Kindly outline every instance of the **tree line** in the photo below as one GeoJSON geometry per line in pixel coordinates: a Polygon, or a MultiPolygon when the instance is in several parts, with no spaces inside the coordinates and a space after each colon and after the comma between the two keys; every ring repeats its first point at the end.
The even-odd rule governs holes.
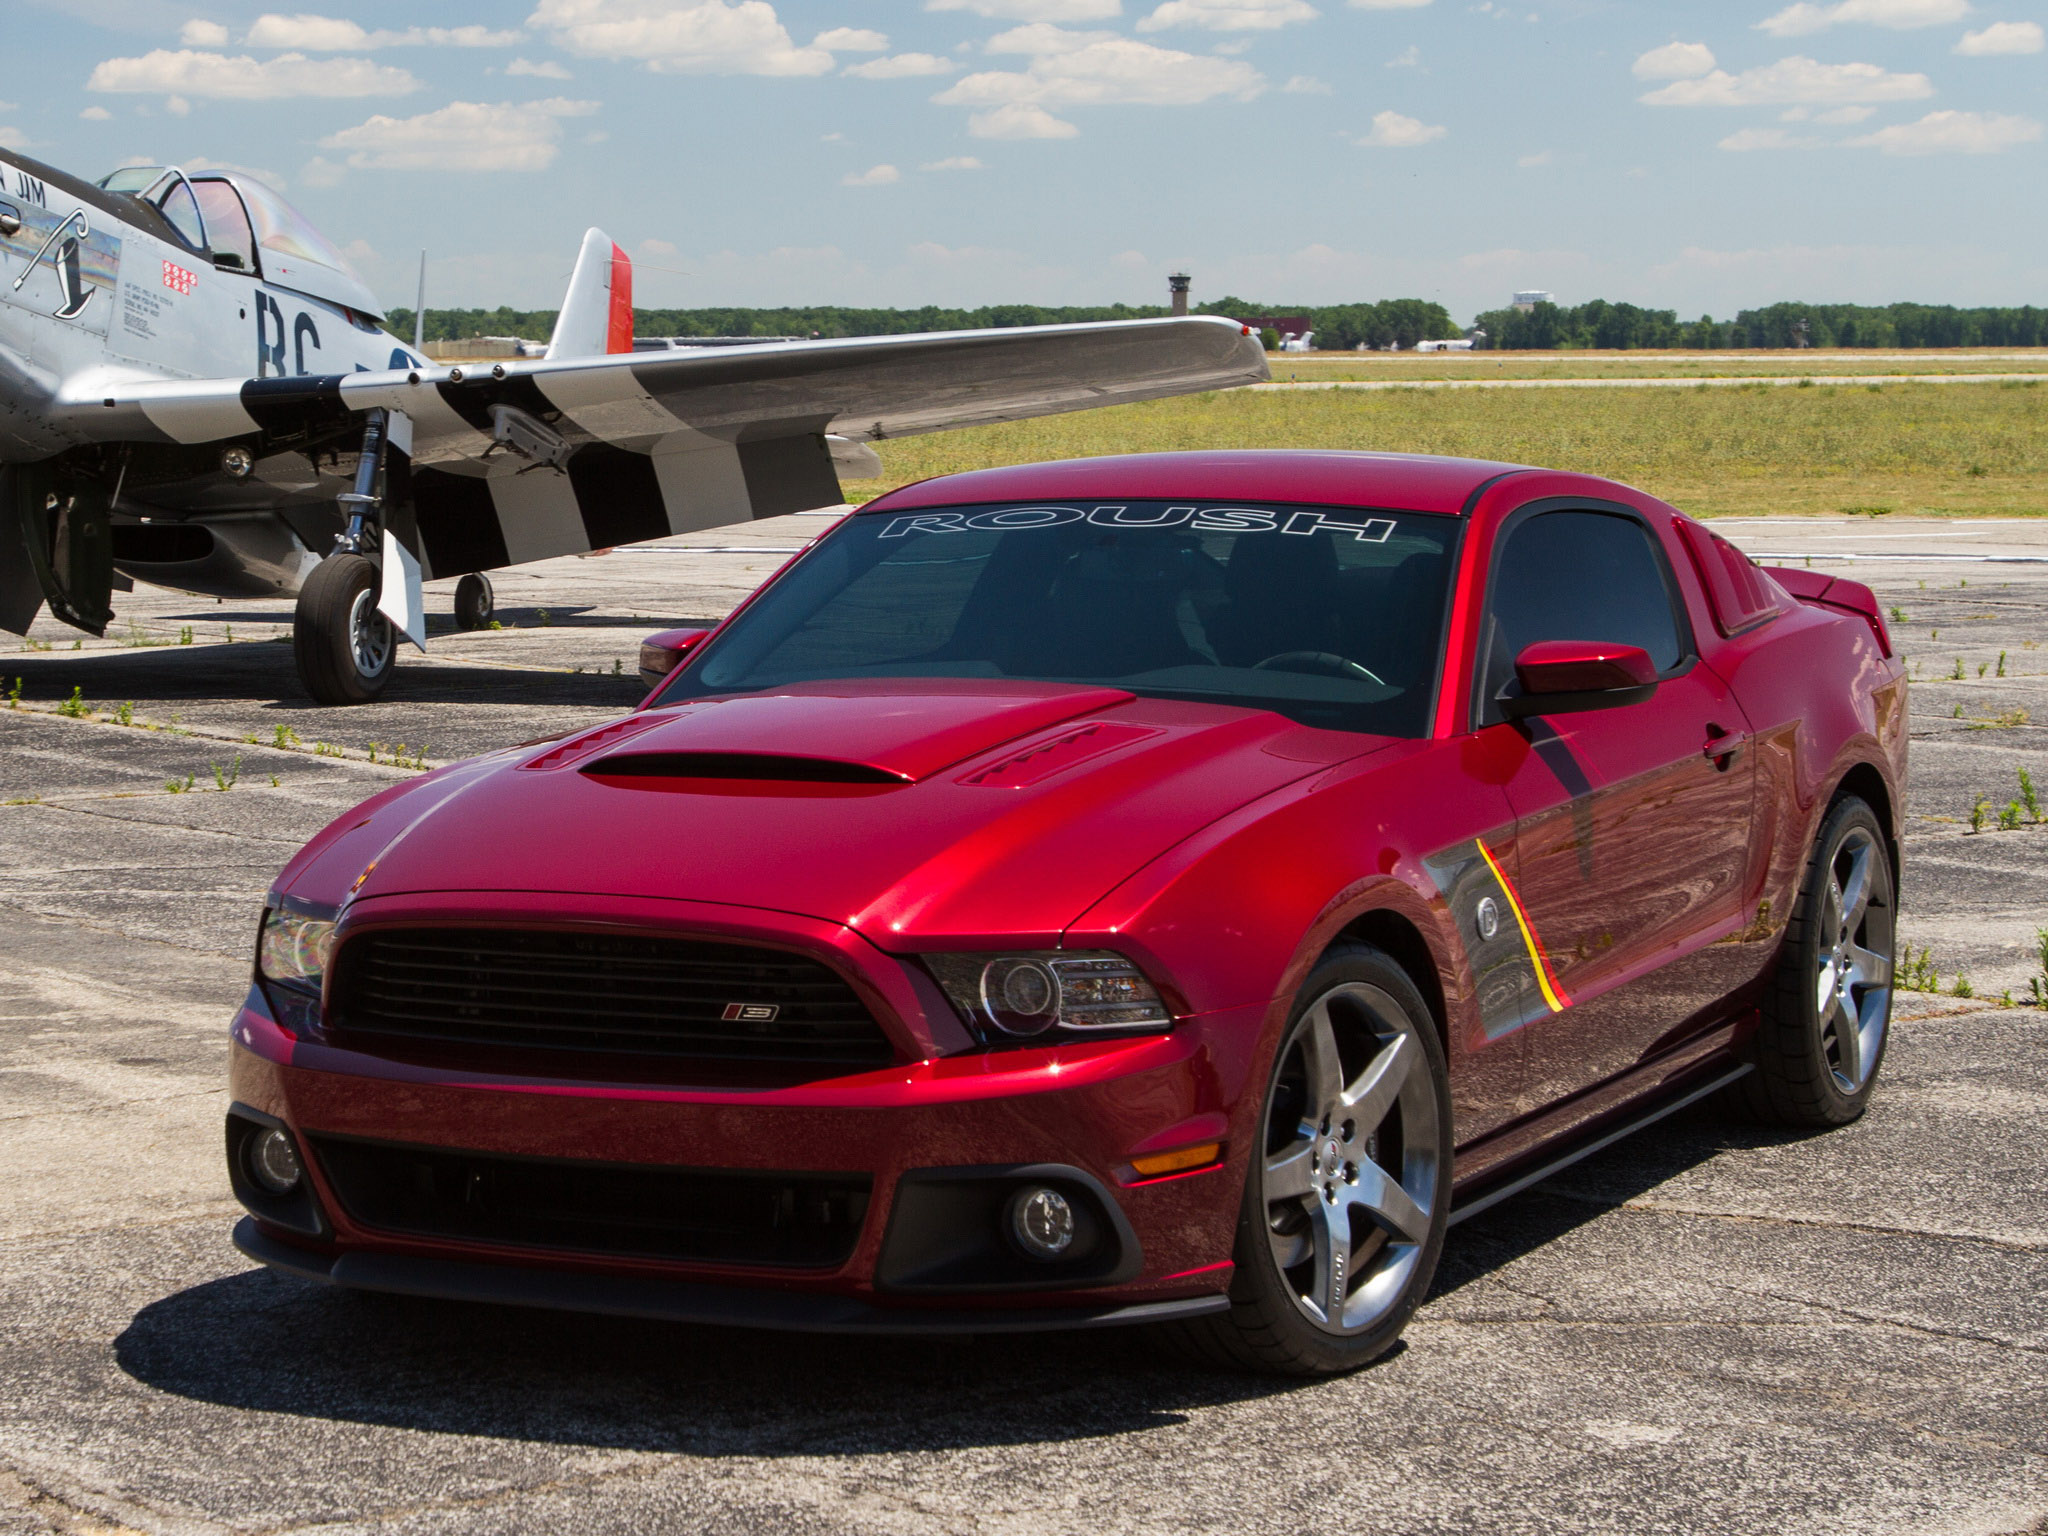
{"type": "Polygon", "coordinates": [[[1527,313],[1511,308],[1482,312],[1474,323],[1488,335],[1481,345],[1505,350],[1793,348],[1803,343],[1817,347],[1901,348],[2048,346],[2048,308],[2030,306],[1965,308],[1908,303],[1873,306],[1787,302],[1741,311],[1731,320],[1718,321],[1709,315],[1682,322],[1675,312],[1595,300],[1573,307],[1541,302],[1527,313]]]}
{"type": "MultiPolygon", "coordinates": [[[[1802,325],[1807,344],[1818,347],[1926,348],[2048,346],[2048,307],[1962,307],[1905,303],[1877,306],[1788,302],[1739,311],[1732,320],[1680,320],[1675,311],[1593,299],[1581,305],[1538,304],[1526,313],[1510,307],[1481,313],[1474,325],[1486,333],[1478,346],[1505,350],[1790,348],[1799,345],[1802,325]]],[[[636,336],[782,336],[851,337],[1160,317],[1170,313],[1164,306],[1123,305],[1057,307],[1015,304],[974,308],[734,307],[635,310],[636,336]]],[[[1452,339],[1464,334],[1440,303],[1411,298],[1333,305],[1266,304],[1225,296],[1196,310],[1236,318],[1300,315],[1310,318],[1317,350],[1412,348],[1418,340],[1452,339]]],[[[499,334],[544,340],[551,334],[558,311],[499,309],[427,309],[424,336],[431,343],[499,334]]],[[[385,322],[394,334],[410,338],[414,318],[410,309],[395,309],[385,322]]]]}

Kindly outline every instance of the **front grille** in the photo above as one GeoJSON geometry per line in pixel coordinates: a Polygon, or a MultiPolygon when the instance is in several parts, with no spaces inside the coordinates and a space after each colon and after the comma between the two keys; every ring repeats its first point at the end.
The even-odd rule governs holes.
{"type": "Polygon", "coordinates": [[[871,1180],[864,1174],[754,1173],[520,1157],[315,1135],[310,1144],[345,1212],[358,1225],[392,1234],[664,1260],[770,1266],[837,1267],[851,1255],[867,1209],[871,1180]]]}
{"type": "Polygon", "coordinates": [[[895,1056],[888,1038],[845,978],[817,960],[788,952],[725,942],[567,931],[464,928],[371,931],[343,945],[330,993],[329,1032],[336,1044],[401,1059],[451,1060],[503,1069],[660,1076],[690,1062],[792,1080],[885,1065],[895,1056]]]}

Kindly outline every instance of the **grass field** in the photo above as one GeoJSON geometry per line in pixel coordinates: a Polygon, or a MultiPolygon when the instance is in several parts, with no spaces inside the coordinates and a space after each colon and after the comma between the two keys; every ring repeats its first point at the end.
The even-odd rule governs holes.
{"type": "Polygon", "coordinates": [[[1870,512],[2048,516],[2048,384],[2024,383],[1467,391],[1227,391],[879,443],[885,477],[845,483],[848,496],[860,502],[913,478],[1000,464],[1140,451],[1256,447],[1342,448],[1468,456],[1596,473],[1639,486],[1697,515],[1870,512]]]}
{"type": "Polygon", "coordinates": [[[1815,375],[1946,375],[2038,373],[2048,377],[2048,349],[2008,349],[1955,351],[1786,350],[1702,353],[1640,351],[1274,354],[1268,358],[1275,380],[1311,381],[1425,379],[1668,378],[1777,377],[1815,375]]]}

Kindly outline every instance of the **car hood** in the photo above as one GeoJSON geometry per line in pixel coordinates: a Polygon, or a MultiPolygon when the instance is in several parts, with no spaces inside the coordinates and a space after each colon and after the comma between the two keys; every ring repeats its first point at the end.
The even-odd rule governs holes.
{"type": "Polygon", "coordinates": [[[1387,738],[1304,728],[1267,711],[1135,698],[1119,690],[994,682],[809,685],[646,712],[553,742],[477,760],[395,789],[340,819],[285,870],[284,887],[316,902],[435,892],[568,893],[715,902],[845,923],[887,949],[1057,935],[1094,901],[1146,863],[1221,815],[1304,776],[1390,744],[1387,738]]]}

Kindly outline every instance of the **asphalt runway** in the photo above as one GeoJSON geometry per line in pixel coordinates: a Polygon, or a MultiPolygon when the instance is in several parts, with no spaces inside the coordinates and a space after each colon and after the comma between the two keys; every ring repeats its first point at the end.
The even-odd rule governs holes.
{"type": "Polygon", "coordinates": [[[253,1268],[235,1253],[220,1148],[228,1017],[244,989],[260,896],[282,860],[326,820],[415,767],[605,719],[635,702],[634,650],[646,630],[722,613],[825,522],[784,519],[502,575],[498,632],[438,634],[375,707],[324,711],[293,698],[288,605],[138,592],[103,642],[46,623],[0,666],[0,1533],[93,1531],[1023,1533],[1088,1532],[1902,1532],[1997,1536],[2048,1529],[2048,1014],[2026,1007],[2035,928],[2048,924],[2048,825],[1997,826],[2025,768],[2048,791],[2048,520],[1734,519],[1717,525],[1747,548],[1873,584],[1916,673],[1903,936],[1941,974],[1941,994],[1902,993],[1885,1079],[1865,1120],[1828,1136],[1784,1136],[1689,1111],[1454,1230],[1440,1282],[1397,1352],[1352,1378],[1303,1386],[1200,1373],[1159,1359],[1141,1337],[1099,1335],[899,1342],[775,1336],[339,1294],[253,1268]]]}

